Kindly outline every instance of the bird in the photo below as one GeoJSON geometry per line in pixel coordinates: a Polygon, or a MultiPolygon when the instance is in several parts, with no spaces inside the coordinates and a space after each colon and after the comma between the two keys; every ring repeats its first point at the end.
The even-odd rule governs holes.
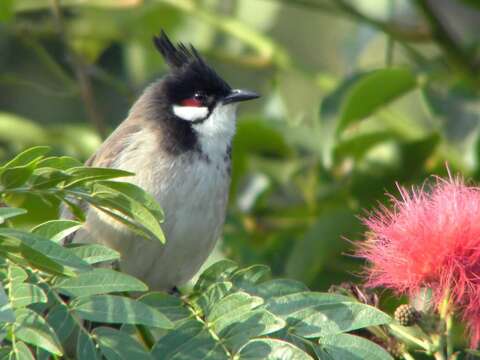
{"type": "Polygon", "coordinates": [[[231,172],[232,141],[236,131],[236,111],[238,103],[260,97],[256,92],[232,88],[201,56],[193,45],[173,44],[163,29],[159,35],[153,37],[153,43],[168,66],[168,72],[147,87],[132,106],[126,118],[111,134],[87,161],[85,166],[113,168],[133,172],[133,176],[121,179],[138,186],[154,196],[164,211],[165,217],[162,227],[166,240],[165,244],[143,238],[110,216],[92,207],[86,210],[84,226],[64,242],[78,244],[88,244],[95,243],[108,246],[120,253],[119,270],[142,280],[152,291],[174,291],[187,282],[197,273],[213,249],[222,231],[226,215],[231,172]]]}

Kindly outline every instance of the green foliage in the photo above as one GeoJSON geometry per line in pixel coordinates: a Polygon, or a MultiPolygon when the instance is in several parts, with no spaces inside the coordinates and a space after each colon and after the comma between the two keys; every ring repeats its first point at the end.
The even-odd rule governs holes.
{"type": "MultiPolygon", "coordinates": [[[[296,293],[327,289],[334,283],[357,281],[360,262],[348,256],[363,230],[359,216],[386,199],[385,192],[397,193],[395,182],[406,185],[422,183],[431,174],[446,174],[446,167],[476,181],[480,179],[479,75],[478,0],[437,1],[257,0],[158,0],[152,1],[130,0],[0,0],[0,159],[10,158],[29,146],[49,144],[56,156],[46,157],[46,147],[34,148],[0,170],[0,189],[5,207],[0,207],[0,228],[16,230],[1,237],[0,254],[22,286],[16,292],[30,297],[18,302],[42,312],[51,328],[79,331],[64,305],[51,305],[52,293],[63,294],[56,283],[86,281],[104,264],[117,261],[120,254],[99,245],[76,245],[61,250],[57,243],[81,227],[84,217],[80,202],[88,203],[152,241],[166,242],[161,231],[162,210],[152,197],[135,186],[117,181],[128,173],[81,167],[105,137],[126,115],[136,96],[150,81],[163,73],[165,67],[151,43],[151,36],[163,28],[175,39],[193,44],[231,85],[261,91],[263,98],[242,109],[233,146],[232,186],[224,238],[214,258],[227,256],[243,267],[256,263],[268,264],[275,278],[288,276],[297,280],[260,281],[242,292],[267,303],[267,292],[294,301],[296,293]],[[75,220],[58,220],[58,207],[61,202],[74,216],[75,220]],[[34,279],[29,269],[48,276],[50,288],[34,279]]],[[[242,357],[304,356],[303,339],[267,335],[242,347],[242,357]]],[[[226,277],[218,280],[213,267],[195,285],[195,306],[207,311],[235,287],[224,268],[217,270],[226,277]]],[[[123,338],[123,332],[98,330],[107,339],[98,344],[91,334],[80,331],[77,344],[80,357],[94,358],[99,351],[108,358],[121,357],[115,346],[138,349],[123,338]]],[[[374,359],[376,347],[356,351],[357,338],[338,333],[324,338],[336,342],[348,341],[352,350],[338,350],[326,340],[309,347],[308,356],[328,358],[327,352],[345,357],[368,353],[374,359]]],[[[0,357],[14,351],[14,358],[33,358],[29,343],[18,339],[15,347],[5,346],[0,357]]],[[[99,271],[99,278],[113,280],[125,291],[141,291],[140,283],[99,271]]],[[[12,289],[0,289],[0,319],[12,319],[15,313],[5,298],[12,289]]],[[[244,287],[253,280],[249,276],[268,278],[266,267],[244,268],[244,287]]],[[[167,296],[159,312],[181,317],[185,308],[165,305],[178,300],[167,296]]],[[[90,286],[91,296],[121,295],[117,292],[97,293],[100,287],[90,286]]],[[[141,300],[154,307],[160,294],[151,294],[141,300]]],[[[388,308],[394,308],[398,299],[386,298],[388,308]]],[[[331,328],[350,329],[346,323],[334,323],[331,328]]],[[[351,305],[355,320],[361,326],[362,318],[351,305]]],[[[322,334],[304,326],[304,334],[322,334]]],[[[217,346],[210,354],[225,353],[217,346]]],[[[151,329],[155,336],[167,330],[151,329]]],[[[464,340],[459,335],[455,348],[464,340]]],[[[269,315],[258,315],[267,322],[269,315]]],[[[8,335],[0,330],[0,339],[8,335]]],[[[348,308],[337,304],[339,311],[348,308]]]]}
{"type": "MultiPolygon", "coordinates": [[[[335,358],[342,359],[336,353],[354,348],[363,353],[373,352],[378,359],[389,359],[389,354],[368,340],[347,342],[343,336],[337,343],[334,337],[361,329],[390,323],[390,317],[379,310],[350,297],[309,291],[305,285],[291,280],[269,280],[269,267],[258,265],[242,268],[227,260],[217,262],[202,273],[190,294],[181,297],[160,293],[146,293],[137,299],[129,297],[127,293],[145,293],[148,289],[142,282],[128,275],[106,268],[97,268],[90,265],[118,260],[118,253],[99,245],[79,245],[63,247],[58,244],[64,237],[81,228],[82,221],[57,219],[34,225],[30,231],[12,227],[12,219],[25,213],[24,209],[3,206],[3,224],[0,228],[0,240],[2,287],[0,291],[0,326],[5,333],[2,343],[7,357],[31,358],[35,353],[43,356],[67,356],[73,342],[76,359],[90,359],[102,356],[107,359],[196,358],[227,359],[314,359],[318,347],[335,358]],[[140,328],[153,336],[154,343],[147,347],[140,328]],[[89,321],[98,324],[122,324],[120,328],[89,326],[89,321]]],[[[70,204],[87,200],[90,205],[113,215],[124,210],[126,201],[142,212],[124,212],[125,219],[112,216],[127,225],[147,228],[152,219],[162,220],[162,210],[151,196],[130,184],[104,180],[127,174],[109,169],[92,169],[70,162],[74,167],[65,166],[61,158],[44,158],[48,149],[38,147],[26,150],[1,167],[1,173],[27,165],[30,172],[19,182],[2,182],[1,197],[6,204],[18,194],[29,193],[41,195],[45,202],[50,197],[70,200],[70,204]],[[66,175],[63,180],[38,188],[36,180],[46,164],[66,175]],[[124,202],[100,203],[105,194],[121,195],[124,202]]]]}

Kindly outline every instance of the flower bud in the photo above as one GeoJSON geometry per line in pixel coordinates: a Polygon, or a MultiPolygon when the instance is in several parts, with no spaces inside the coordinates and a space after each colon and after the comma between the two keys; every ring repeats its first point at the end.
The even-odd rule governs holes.
{"type": "Polygon", "coordinates": [[[394,317],[395,319],[400,325],[405,326],[411,326],[416,324],[420,318],[420,314],[415,308],[410,305],[406,304],[402,304],[395,310],[394,317]]]}

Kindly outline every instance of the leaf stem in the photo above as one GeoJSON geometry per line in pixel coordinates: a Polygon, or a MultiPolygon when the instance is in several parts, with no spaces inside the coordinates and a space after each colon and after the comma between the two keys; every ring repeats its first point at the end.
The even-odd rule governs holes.
{"type": "Polygon", "coordinates": [[[424,349],[427,353],[431,353],[432,351],[432,344],[429,342],[425,340],[420,339],[404,330],[402,326],[397,325],[393,324],[390,324],[389,327],[395,335],[396,335],[401,338],[411,342],[415,344],[424,349]]]}
{"type": "Polygon", "coordinates": [[[415,360],[415,358],[409,353],[408,352],[404,352],[402,355],[402,357],[406,360],[415,360]]]}

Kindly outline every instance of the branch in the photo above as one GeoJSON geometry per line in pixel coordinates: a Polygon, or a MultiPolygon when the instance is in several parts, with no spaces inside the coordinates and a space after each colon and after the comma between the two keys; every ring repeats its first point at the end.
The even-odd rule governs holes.
{"type": "Polygon", "coordinates": [[[103,118],[98,110],[93,92],[91,81],[88,75],[86,66],[82,59],[69,45],[65,35],[66,33],[62,14],[59,2],[59,0],[50,0],[52,10],[56,23],[59,35],[63,42],[77,79],[80,90],[80,94],[90,121],[103,139],[106,135],[106,129],[103,118]]]}
{"type": "Polygon", "coordinates": [[[326,12],[335,16],[342,16],[352,20],[362,22],[372,27],[389,35],[394,39],[398,41],[419,42],[424,42],[432,39],[432,35],[427,29],[419,28],[406,28],[397,24],[386,22],[376,19],[370,17],[357,10],[354,6],[343,0],[331,0],[333,4],[321,3],[315,0],[274,0],[289,5],[302,7],[314,10],[326,12]]]}
{"type": "Polygon", "coordinates": [[[447,28],[440,18],[439,15],[428,0],[416,0],[417,6],[423,13],[430,26],[433,37],[445,54],[450,63],[460,70],[463,73],[467,76],[478,80],[478,76],[476,73],[474,63],[470,61],[469,56],[463,47],[456,41],[451,33],[447,28]]]}

